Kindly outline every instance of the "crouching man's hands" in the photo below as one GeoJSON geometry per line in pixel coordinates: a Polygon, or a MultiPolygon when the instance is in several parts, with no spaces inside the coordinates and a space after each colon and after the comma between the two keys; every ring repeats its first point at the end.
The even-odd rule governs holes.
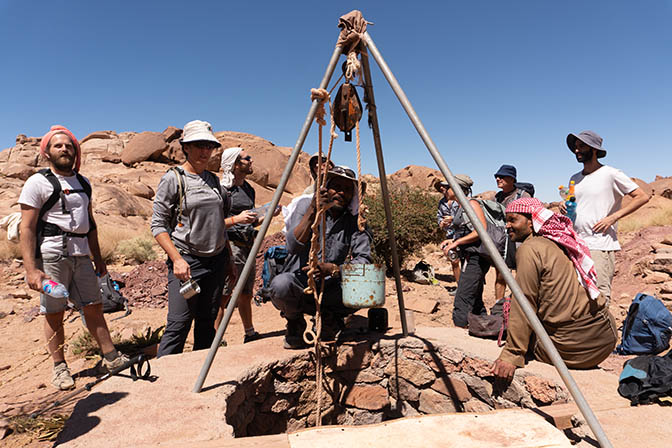
{"type": "MultiPolygon", "coordinates": [[[[340,276],[340,270],[339,266],[333,263],[323,263],[321,262],[317,264],[317,268],[314,275],[316,281],[326,277],[330,276],[334,278],[340,276]]],[[[306,272],[309,272],[309,266],[306,266],[301,269],[306,272]]]]}
{"type": "Polygon", "coordinates": [[[494,363],[491,371],[495,377],[495,387],[501,390],[505,390],[513,379],[516,368],[514,365],[500,359],[497,359],[494,363]]]}

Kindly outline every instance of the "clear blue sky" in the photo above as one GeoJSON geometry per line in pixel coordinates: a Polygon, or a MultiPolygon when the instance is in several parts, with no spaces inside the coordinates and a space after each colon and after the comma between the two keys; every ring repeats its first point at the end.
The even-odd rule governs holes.
{"type": "MultiPolygon", "coordinates": [[[[649,182],[658,174],[672,176],[672,0],[612,1],[368,1],[364,2],[264,1],[34,1],[0,0],[0,148],[12,147],[17,133],[40,136],[54,123],[64,124],[81,137],[95,130],[158,131],[198,118],[212,122],[215,129],[251,132],[283,146],[293,146],[309,107],[309,88],[318,86],[338,35],[337,18],[352,9],[360,9],[368,20],[376,23],[368,30],[454,173],[469,173],[476,182],[475,190],[496,189],[493,174],[502,162],[518,166],[519,180],[534,182],[542,200],[557,200],[557,186],[580,168],[565,146],[566,133],[590,128],[603,136],[608,155],[605,162],[649,182]]],[[[435,166],[376,65],[372,68],[388,174],[410,164],[435,166]]],[[[377,174],[371,135],[368,129],[363,133],[363,171],[377,174]]],[[[335,147],[336,161],[355,167],[354,143],[346,144],[340,136],[335,147]]],[[[304,150],[315,151],[317,130],[313,127],[304,150]]]]}

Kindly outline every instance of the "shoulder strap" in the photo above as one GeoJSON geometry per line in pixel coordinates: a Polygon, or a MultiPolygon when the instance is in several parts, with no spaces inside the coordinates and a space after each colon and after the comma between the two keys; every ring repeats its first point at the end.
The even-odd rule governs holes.
{"type": "Polygon", "coordinates": [[[86,181],[82,175],[77,172],[75,172],[76,177],[81,186],[83,191],[87,196],[88,197],[90,201],[91,200],[92,192],[92,188],[90,184],[86,181]]]}
{"type": "Polygon", "coordinates": [[[50,196],[44,204],[40,210],[38,218],[38,226],[45,213],[53,207],[58,201],[60,197],[61,187],[60,183],[56,177],[50,169],[46,168],[39,171],[39,173],[43,175],[49,181],[53,188],[53,191],[50,196]]]}
{"type": "Polygon", "coordinates": [[[184,170],[180,167],[170,167],[169,171],[173,172],[177,180],[178,186],[178,212],[176,218],[176,224],[181,222],[181,220],[183,209],[183,204],[186,194],[186,186],[185,175],[184,170]]]}

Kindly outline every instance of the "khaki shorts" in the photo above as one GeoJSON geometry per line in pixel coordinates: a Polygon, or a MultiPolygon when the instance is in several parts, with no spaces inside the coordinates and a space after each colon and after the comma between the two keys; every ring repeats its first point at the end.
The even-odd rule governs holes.
{"type": "Polygon", "coordinates": [[[606,300],[606,308],[608,309],[611,297],[611,286],[615,270],[615,251],[610,251],[590,250],[591,258],[593,259],[594,265],[597,275],[597,285],[600,292],[602,293],[606,300]]]}
{"type": "MultiPolygon", "coordinates": [[[[233,262],[236,268],[238,275],[242,273],[245,263],[250,254],[250,248],[243,246],[237,245],[231,241],[231,246],[233,258],[233,262]]],[[[250,295],[253,293],[255,278],[255,269],[253,269],[244,285],[242,293],[250,295]]],[[[233,283],[230,278],[226,283],[223,293],[224,296],[229,296],[232,294],[238,279],[237,277],[233,283]]]]}
{"type": "Polygon", "coordinates": [[[38,266],[49,278],[66,286],[70,294],[69,299],[63,298],[55,298],[42,293],[40,297],[40,314],[48,314],[62,312],[68,308],[67,303],[68,299],[79,310],[86,306],[101,303],[101,295],[97,277],[93,268],[92,262],[88,256],[60,256],[46,256],[38,261],[38,266]]]}

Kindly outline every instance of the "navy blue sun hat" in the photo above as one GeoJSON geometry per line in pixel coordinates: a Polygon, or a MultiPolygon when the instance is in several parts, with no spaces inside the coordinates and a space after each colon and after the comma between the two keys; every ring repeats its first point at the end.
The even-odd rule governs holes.
{"type": "Polygon", "coordinates": [[[499,169],[494,175],[496,177],[503,177],[507,176],[512,177],[515,181],[517,178],[517,171],[515,167],[511,165],[503,164],[499,169]]]}

